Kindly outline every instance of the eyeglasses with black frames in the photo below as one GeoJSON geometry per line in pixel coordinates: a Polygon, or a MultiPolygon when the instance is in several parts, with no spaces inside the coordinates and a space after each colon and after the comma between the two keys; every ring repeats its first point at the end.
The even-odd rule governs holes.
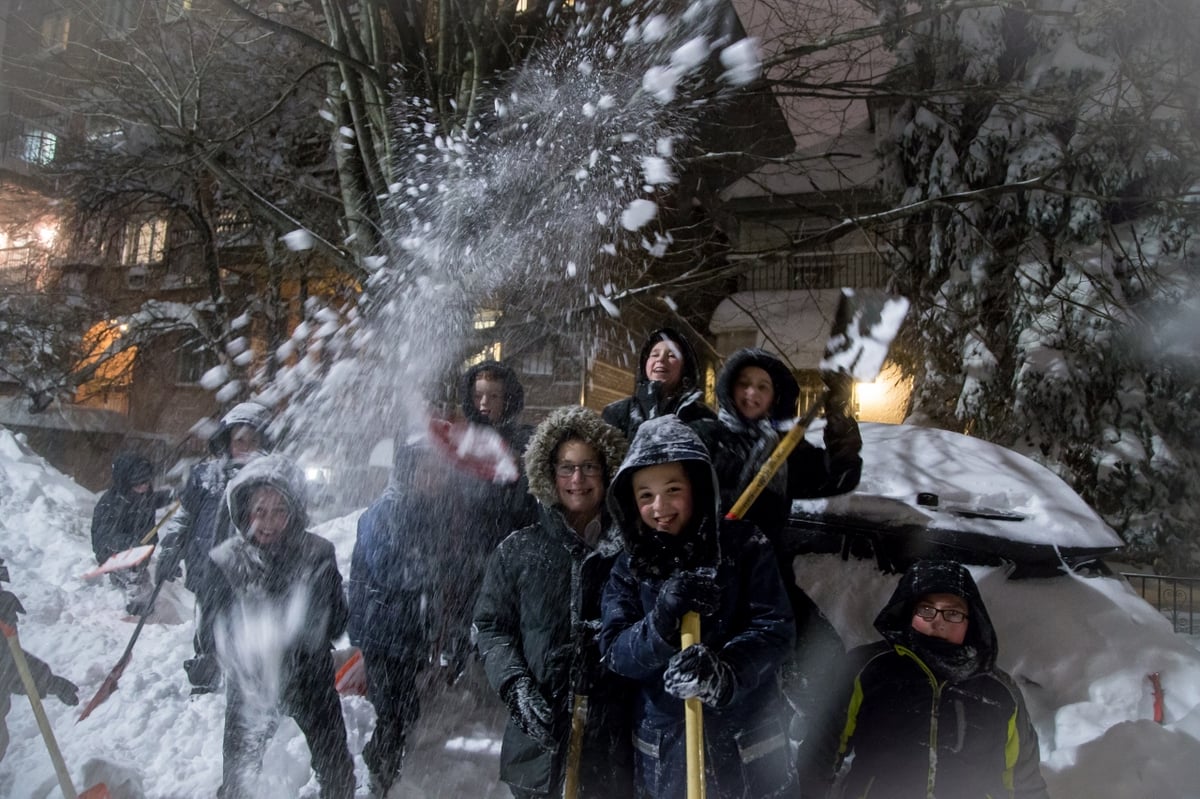
{"type": "Polygon", "coordinates": [[[959,610],[950,608],[944,609],[936,608],[930,605],[922,604],[915,607],[914,614],[927,621],[932,622],[940,613],[947,623],[956,624],[963,623],[967,618],[967,613],[959,610]]]}
{"type": "Polygon", "coordinates": [[[584,477],[596,477],[602,474],[603,468],[601,464],[590,462],[579,464],[567,462],[560,462],[555,468],[556,475],[563,478],[571,478],[577,470],[581,472],[584,477]]]}

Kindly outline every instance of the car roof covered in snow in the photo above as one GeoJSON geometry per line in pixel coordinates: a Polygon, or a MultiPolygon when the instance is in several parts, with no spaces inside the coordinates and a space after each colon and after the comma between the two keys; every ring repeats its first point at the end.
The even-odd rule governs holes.
{"type": "MultiPolygon", "coordinates": [[[[923,543],[977,550],[1011,560],[1056,560],[1064,556],[1110,552],[1122,546],[1121,538],[1059,476],[1024,455],[977,438],[943,430],[906,425],[862,423],[862,479],[851,493],[822,499],[794,501],[792,510],[793,526],[806,520],[885,535],[892,533],[911,539],[914,546],[923,543]]],[[[812,430],[809,439],[819,445],[820,431],[812,430]]]]}

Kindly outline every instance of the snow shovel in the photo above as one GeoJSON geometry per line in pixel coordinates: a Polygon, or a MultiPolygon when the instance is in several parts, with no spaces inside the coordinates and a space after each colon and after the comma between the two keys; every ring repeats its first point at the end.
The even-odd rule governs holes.
{"type": "Polygon", "coordinates": [[[18,637],[16,628],[0,621],[0,628],[10,649],[25,691],[28,697],[39,728],[47,747],[63,794],[66,799],[107,799],[110,795],[106,785],[102,782],[78,794],[74,787],[43,706],[18,637]]]}
{"type": "MultiPolygon", "coordinates": [[[[879,292],[843,288],[831,332],[819,367],[822,372],[834,372],[847,375],[858,382],[872,382],[881,370],[890,346],[908,310],[909,300],[879,292]]],[[[829,393],[827,389],[812,404],[780,441],[770,456],[744,490],[725,518],[738,519],[743,517],[793,451],[825,404],[829,393]]]]}
{"type": "Polygon", "coordinates": [[[153,611],[158,596],[164,584],[168,581],[167,576],[173,572],[183,553],[182,546],[168,564],[159,564],[164,566],[160,571],[161,575],[156,581],[153,591],[149,597],[132,635],[120,659],[103,681],[95,696],[89,701],[77,720],[76,724],[87,718],[90,713],[118,689],[118,681],[131,659],[133,648],[148,617],[153,611]]]}
{"type": "Polygon", "coordinates": [[[82,575],[82,579],[87,580],[94,579],[104,574],[135,567],[150,557],[155,547],[151,542],[161,528],[177,511],[181,505],[181,500],[176,500],[169,508],[165,514],[140,541],[138,546],[113,554],[101,565],[82,575]]]}
{"type": "Polygon", "coordinates": [[[520,476],[518,464],[504,438],[492,427],[463,420],[452,421],[435,417],[430,420],[429,429],[430,437],[437,450],[451,462],[456,469],[467,473],[482,481],[502,484],[515,482],[520,476]]]}

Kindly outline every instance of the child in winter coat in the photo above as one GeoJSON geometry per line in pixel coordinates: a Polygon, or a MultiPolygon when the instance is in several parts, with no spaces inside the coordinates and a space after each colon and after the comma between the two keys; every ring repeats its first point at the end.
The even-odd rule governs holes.
{"type": "MultiPolygon", "coordinates": [[[[10,739],[6,723],[7,714],[11,708],[11,696],[15,694],[25,694],[25,687],[20,675],[12,652],[7,642],[0,642],[0,761],[4,756],[10,739]]],[[[47,664],[28,653],[24,653],[35,686],[41,699],[53,695],[66,705],[73,706],[78,704],[78,689],[75,684],[63,677],[54,674],[47,664]]],[[[26,612],[18,598],[8,590],[0,589],[0,622],[13,629],[17,628],[18,614],[26,612]]],[[[9,575],[4,561],[0,558],[0,584],[8,581],[9,575]]]]}
{"type": "Polygon", "coordinates": [[[721,519],[716,480],[707,451],[696,433],[672,415],[642,424],[610,490],[608,505],[619,527],[625,545],[604,592],[600,648],[610,669],[640,682],[640,694],[634,708],[635,766],[638,796],[676,799],[685,793],[684,700],[693,696],[703,701],[707,794],[712,799],[776,797],[794,789],[794,772],[786,736],[787,716],[776,679],[780,664],[793,644],[795,631],[790,607],[769,542],[751,523],[721,519]],[[680,621],[688,610],[700,613],[701,641],[680,652],[680,621]]]}
{"type": "Polygon", "coordinates": [[[422,440],[396,447],[392,477],[386,492],[359,517],[349,579],[349,642],[362,650],[367,683],[367,697],[377,713],[375,728],[363,751],[372,792],[382,796],[399,780],[407,737],[420,713],[416,678],[430,663],[442,637],[469,639],[470,617],[479,583],[465,578],[461,561],[486,545],[481,530],[471,525],[461,500],[463,480],[442,457],[422,440]],[[461,619],[459,607],[468,608],[461,619]]]}
{"type": "Polygon", "coordinates": [[[552,412],[537,428],[524,455],[530,490],[540,503],[540,521],[508,536],[493,555],[476,605],[474,623],[488,679],[510,710],[501,753],[500,776],[518,799],[562,795],[570,746],[577,744],[580,757],[576,770],[580,797],[618,797],[632,794],[632,757],[627,707],[634,686],[601,666],[597,641],[601,592],[622,546],[604,511],[604,494],[629,446],[620,432],[583,407],[567,407],[552,412]],[[577,731],[572,730],[573,714],[583,722],[577,731]]]}
{"type": "Polygon", "coordinates": [[[1039,743],[1020,690],[1008,674],[996,666],[997,637],[976,585],[966,567],[951,561],[925,560],[914,563],[901,579],[889,601],[874,622],[884,640],[851,651],[851,677],[843,696],[837,764],[845,768],[838,778],[839,795],[850,797],[885,795],[889,797],[1009,797],[1013,799],[1047,799],[1047,790],[1039,768],[1039,743]]]}
{"type": "MultiPolygon", "coordinates": [[[[728,358],[715,384],[719,408],[717,419],[704,420],[693,425],[710,450],[720,486],[722,511],[726,513],[765,463],[797,415],[799,385],[786,365],[777,357],[759,348],[739,350],[728,358]]],[[[756,524],[774,542],[787,520],[792,499],[827,496],[853,490],[861,475],[861,436],[850,408],[852,382],[849,376],[830,374],[825,376],[830,390],[825,406],[824,449],[802,440],[743,518],[756,524]]]]}
{"type": "Polygon", "coordinates": [[[291,716],[306,736],[322,799],[348,799],[354,795],[355,778],[340,701],[334,685],[332,642],[344,632],[348,612],[332,544],[307,530],[306,493],[303,473],[287,458],[271,454],[249,462],[229,484],[225,498],[235,534],[210,551],[211,588],[200,631],[202,653],[215,654],[227,677],[222,786],[217,795],[223,799],[242,799],[259,795],[253,779],[261,769],[262,756],[282,713],[291,716]]]}
{"type": "MultiPolygon", "coordinates": [[[[201,627],[209,589],[209,550],[230,536],[230,520],[226,511],[224,496],[228,483],[246,463],[270,449],[266,428],[270,420],[270,411],[258,402],[238,403],[223,416],[217,430],[209,439],[208,447],[212,457],[194,467],[180,496],[181,505],[164,530],[158,558],[158,575],[175,580],[180,562],[186,565],[185,587],[196,597],[197,628],[201,627]]],[[[214,692],[220,685],[220,672],[214,657],[201,655],[198,636],[194,643],[197,656],[183,663],[194,693],[214,692]]]]}
{"type": "MultiPolygon", "coordinates": [[[[796,553],[782,535],[793,499],[823,496],[849,491],[857,485],[861,472],[861,435],[850,409],[850,377],[826,374],[830,390],[825,408],[824,449],[802,439],[743,517],[760,528],[772,544],[796,622],[797,643],[783,666],[784,689],[797,714],[791,733],[798,741],[807,738],[806,726],[838,672],[845,654],[841,638],[795,580],[792,564],[796,553]]],[[[715,385],[720,408],[716,420],[701,420],[693,426],[709,449],[720,488],[722,514],[729,511],[778,445],[796,417],[799,385],[783,361],[762,349],[752,348],[737,351],[727,359],[715,385]]],[[[799,752],[803,763],[810,755],[806,746],[799,752]]]]}
{"type": "Polygon", "coordinates": [[[602,410],[603,420],[623,432],[628,440],[632,440],[641,424],[650,419],[674,413],[686,424],[702,419],[712,419],[715,415],[704,403],[699,374],[698,362],[693,349],[687,339],[671,328],[662,328],[651,333],[643,345],[640,354],[633,395],[610,404],[602,410]]]}
{"type": "MultiPolygon", "coordinates": [[[[98,563],[103,564],[113,555],[138,545],[145,534],[154,527],[156,510],[168,504],[171,499],[170,491],[155,491],[152,487],[154,471],[150,461],[136,454],[124,452],[117,455],[112,465],[112,485],[101,497],[94,510],[91,527],[92,546],[98,563]]],[[[125,590],[127,597],[127,610],[131,613],[140,613],[149,582],[149,572],[144,563],[134,568],[109,574],[111,583],[125,590]]]]}

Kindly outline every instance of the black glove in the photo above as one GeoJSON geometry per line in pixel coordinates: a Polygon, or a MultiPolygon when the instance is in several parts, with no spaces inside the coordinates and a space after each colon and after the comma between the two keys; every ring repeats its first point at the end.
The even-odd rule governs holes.
{"type": "Polygon", "coordinates": [[[825,405],[825,417],[836,416],[851,416],[851,407],[854,379],[849,373],[837,371],[822,371],[821,376],[828,390],[825,405]]]}
{"type": "Polygon", "coordinates": [[[650,616],[656,630],[663,639],[672,640],[678,633],[680,620],[688,611],[694,611],[702,615],[715,612],[720,607],[720,594],[713,569],[698,569],[694,571],[679,571],[663,583],[656,600],[655,607],[650,616]]]}
{"type": "Polygon", "coordinates": [[[730,666],[704,644],[695,644],[672,657],[664,673],[664,691],[680,699],[697,698],[704,704],[714,708],[719,708],[729,703],[733,696],[736,679],[730,666]]]}
{"type": "Polygon", "coordinates": [[[506,688],[503,697],[511,717],[520,729],[546,751],[552,751],[558,744],[553,732],[553,711],[533,680],[528,675],[512,681],[506,688]]]}
{"type": "Polygon", "coordinates": [[[55,675],[51,677],[46,690],[47,695],[53,695],[66,705],[73,706],[77,705],[79,701],[78,694],[78,687],[72,682],[60,676],[55,675]]]}
{"type": "Polygon", "coordinates": [[[6,590],[0,592],[0,620],[11,626],[15,626],[18,622],[18,613],[24,613],[26,612],[19,600],[14,594],[6,590]]]}
{"type": "Polygon", "coordinates": [[[184,667],[190,683],[197,688],[213,690],[218,683],[220,676],[220,667],[215,655],[203,654],[184,661],[184,667]]]}

